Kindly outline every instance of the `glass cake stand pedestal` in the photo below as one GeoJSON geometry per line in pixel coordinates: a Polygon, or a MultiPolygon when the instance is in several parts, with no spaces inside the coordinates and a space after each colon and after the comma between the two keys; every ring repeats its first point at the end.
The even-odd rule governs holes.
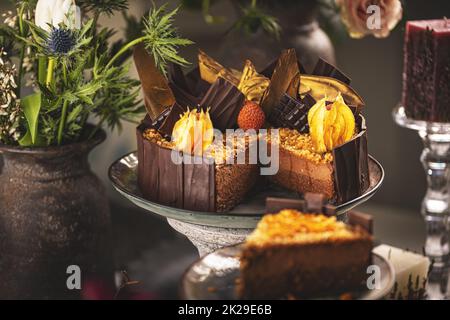
{"type": "MultiPolygon", "coordinates": [[[[188,238],[198,250],[201,257],[220,248],[237,244],[243,242],[249,233],[251,233],[265,212],[265,200],[267,196],[276,197],[298,198],[298,194],[271,186],[247,196],[243,202],[229,212],[206,212],[187,210],[163,205],[144,198],[139,189],[137,181],[137,154],[133,152],[122,157],[112,164],[109,171],[109,177],[115,189],[133,203],[150,213],[159,215],[166,218],[171,227],[188,238]]],[[[344,220],[346,212],[366,201],[378,191],[384,179],[384,170],[378,161],[369,155],[370,186],[363,194],[335,207],[338,219],[344,220]]]]}
{"type": "Polygon", "coordinates": [[[424,248],[426,255],[434,261],[435,266],[444,267],[448,261],[450,249],[449,245],[450,187],[450,123],[440,123],[414,120],[407,117],[403,106],[399,105],[393,110],[393,117],[396,123],[400,126],[417,131],[423,142],[424,148],[420,158],[426,172],[428,187],[422,205],[421,212],[425,220],[426,228],[426,240],[424,248]]]}

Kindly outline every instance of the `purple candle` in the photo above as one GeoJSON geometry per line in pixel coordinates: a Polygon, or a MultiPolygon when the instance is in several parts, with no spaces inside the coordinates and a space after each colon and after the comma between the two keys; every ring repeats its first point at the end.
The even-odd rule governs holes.
{"type": "Polygon", "coordinates": [[[408,21],[406,25],[404,52],[403,93],[402,102],[405,108],[407,116],[414,119],[438,122],[450,122],[450,20],[446,19],[440,20],[432,20],[408,21]]]}

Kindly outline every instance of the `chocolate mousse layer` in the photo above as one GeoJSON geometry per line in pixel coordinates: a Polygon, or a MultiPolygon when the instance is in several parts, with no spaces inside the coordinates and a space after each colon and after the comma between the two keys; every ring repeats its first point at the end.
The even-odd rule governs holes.
{"type": "Polygon", "coordinates": [[[358,132],[353,139],[337,147],[333,151],[321,154],[314,151],[310,135],[301,133],[294,129],[279,128],[280,139],[279,146],[279,171],[268,179],[290,190],[303,194],[308,192],[324,194],[326,198],[337,204],[343,203],[361,195],[370,187],[366,128],[364,118],[358,114],[356,121],[358,132]]]}

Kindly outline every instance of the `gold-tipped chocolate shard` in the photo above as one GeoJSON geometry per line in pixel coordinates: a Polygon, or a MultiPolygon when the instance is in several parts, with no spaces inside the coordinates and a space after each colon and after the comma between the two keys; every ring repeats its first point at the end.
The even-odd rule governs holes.
{"type": "Polygon", "coordinates": [[[260,104],[261,99],[270,83],[269,79],[257,73],[256,69],[250,60],[246,60],[246,61],[238,87],[239,90],[245,95],[247,100],[253,101],[260,104]]]}
{"type": "Polygon", "coordinates": [[[287,90],[286,91],[287,94],[293,98],[296,99],[299,97],[300,85],[300,73],[297,74],[299,75],[294,76],[294,77],[289,85],[287,90]]]}
{"type": "Polygon", "coordinates": [[[240,77],[240,82],[238,86],[238,89],[242,91],[243,84],[257,74],[257,72],[253,64],[250,60],[246,60],[245,63],[241,78],[240,77]]]}
{"type": "Polygon", "coordinates": [[[312,75],[306,75],[302,74],[300,77],[300,84],[299,93],[302,97],[307,93],[311,95],[316,101],[318,101],[325,97],[331,101],[337,98],[340,93],[347,104],[360,108],[364,106],[364,102],[360,96],[348,85],[336,79],[329,77],[320,76],[312,75]]]}
{"type": "Polygon", "coordinates": [[[261,106],[266,114],[270,114],[274,106],[278,104],[281,98],[287,91],[293,80],[300,72],[297,58],[296,54],[295,49],[289,49],[283,50],[277,61],[274,71],[270,80],[270,84],[265,92],[261,102],[261,106]]]}
{"type": "Polygon", "coordinates": [[[202,79],[211,84],[215,82],[219,76],[232,83],[237,86],[239,82],[239,78],[235,76],[233,72],[228,69],[224,67],[218,62],[201,50],[199,50],[198,58],[200,75],[202,79]]]}
{"type": "Polygon", "coordinates": [[[160,114],[168,107],[172,106],[175,102],[175,98],[168,84],[167,80],[161,72],[157,68],[155,64],[154,59],[147,51],[143,44],[135,46],[133,54],[134,60],[142,86],[144,96],[144,100],[147,111],[151,119],[155,119],[160,114]]]}
{"type": "MultiPolygon", "coordinates": [[[[299,95],[302,97],[309,93],[311,90],[311,88],[307,86],[303,83],[300,82],[300,83],[299,90],[299,95]]],[[[300,78],[299,76],[299,82],[300,80],[300,78]]]]}

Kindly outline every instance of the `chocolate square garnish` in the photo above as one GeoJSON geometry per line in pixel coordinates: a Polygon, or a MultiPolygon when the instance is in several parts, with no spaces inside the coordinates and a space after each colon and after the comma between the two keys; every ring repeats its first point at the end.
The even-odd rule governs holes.
{"type": "Polygon", "coordinates": [[[323,194],[313,193],[304,193],[304,198],[306,202],[306,210],[307,212],[316,213],[322,213],[323,211],[323,207],[325,203],[325,197],[323,194]]]}
{"type": "Polygon", "coordinates": [[[297,210],[301,212],[305,211],[305,208],[306,204],[304,200],[300,199],[281,198],[273,197],[267,197],[266,199],[266,203],[265,207],[266,209],[266,213],[276,213],[284,209],[292,209],[297,210]]]}
{"type": "Polygon", "coordinates": [[[269,117],[269,122],[276,127],[295,129],[302,133],[306,133],[309,132],[309,129],[307,116],[308,112],[312,105],[304,103],[303,102],[293,98],[286,94],[284,94],[280,101],[278,105],[274,107],[269,117]]]}
{"type": "Polygon", "coordinates": [[[294,76],[292,80],[287,89],[286,94],[295,99],[297,99],[299,96],[300,78],[300,73],[299,73],[295,76],[294,76]]]}
{"type": "Polygon", "coordinates": [[[337,203],[343,203],[361,195],[370,185],[369,177],[367,139],[367,134],[365,124],[361,114],[355,119],[360,131],[357,136],[344,144],[333,149],[332,153],[333,155],[334,177],[337,203]]]}
{"type": "Polygon", "coordinates": [[[351,79],[336,67],[321,58],[320,57],[312,73],[312,75],[323,76],[330,77],[338,80],[348,85],[350,84],[351,80],[351,79]]]}
{"type": "Polygon", "coordinates": [[[306,94],[300,101],[308,107],[308,110],[313,106],[315,105],[316,101],[310,94],[306,94]]]}
{"type": "Polygon", "coordinates": [[[210,116],[215,128],[223,131],[237,127],[237,118],[239,113],[243,106],[246,97],[230,82],[220,77],[211,85],[211,86],[200,103],[200,106],[205,109],[210,108],[210,116]]]}
{"type": "Polygon", "coordinates": [[[288,50],[283,50],[277,62],[276,66],[271,77],[269,86],[265,92],[261,101],[261,107],[266,114],[270,114],[273,108],[278,105],[280,101],[283,96],[287,91],[294,78],[298,75],[299,71],[296,53],[294,49],[286,49],[288,50]]]}
{"type": "Polygon", "coordinates": [[[373,234],[373,218],[371,215],[364,213],[356,211],[351,211],[347,213],[347,223],[350,225],[355,226],[359,226],[366,230],[368,233],[373,234]]]}
{"type": "Polygon", "coordinates": [[[209,89],[210,85],[209,83],[201,78],[199,67],[197,65],[197,67],[193,69],[186,74],[186,78],[187,84],[190,89],[190,93],[194,96],[198,97],[200,101],[205,94],[208,89],[209,89]]]}

